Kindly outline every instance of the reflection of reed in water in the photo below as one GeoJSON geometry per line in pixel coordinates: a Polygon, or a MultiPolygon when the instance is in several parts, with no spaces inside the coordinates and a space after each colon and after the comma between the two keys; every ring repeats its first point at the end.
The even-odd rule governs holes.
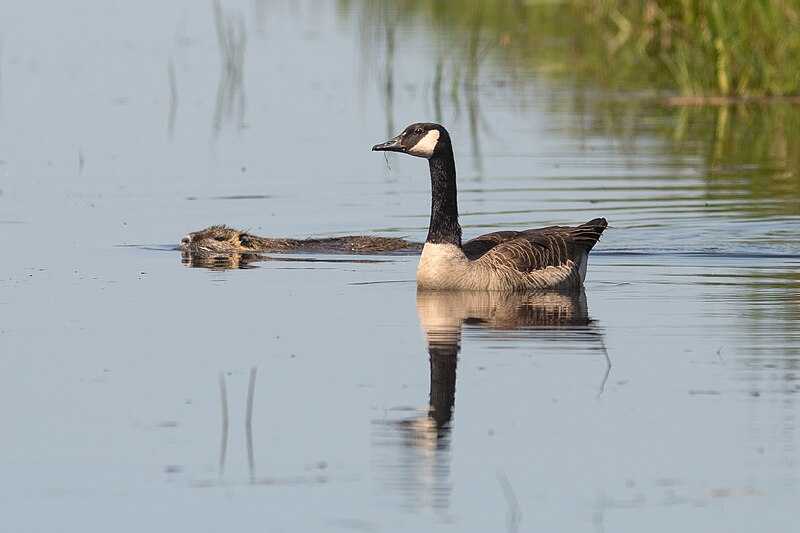
{"type": "MultiPolygon", "coordinates": [[[[257,367],[252,367],[250,373],[247,397],[247,408],[245,420],[245,425],[247,456],[249,476],[249,481],[252,485],[256,482],[255,473],[255,463],[253,443],[252,424],[253,402],[256,377],[257,367]]],[[[219,379],[222,419],[222,425],[218,472],[220,485],[224,482],[228,440],[229,420],[227,389],[224,372],[220,372],[219,379]]]]}
{"type": "Polygon", "coordinates": [[[374,50],[383,46],[386,56],[381,58],[382,68],[375,70],[379,77],[380,93],[384,109],[388,133],[394,132],[394,122],[393,117],[395,94],[395,84],[394,61],[397,37],[396,32],[399,18],[403,16],[403,7],[391,2],[366,2],[359,11],[362,18],[358,25],[362,31],[360,48],[363,55],[362,63],[368,68],[377,64],[377,59],[373,56],[374,50]]]}
{"type": "MultiPolygon", "coordinates": [[[[483,167],[479,132],[488,130],[488,126],[481,113],[480,102],[481,66],[496,43],[484,34],[484,9],[480,6],[472,13],[469,8],[463,9],[459,6],[459,10],[464,14],[468,13],[465,23],[467,36],[461,41],[455,41],[448,37],[442,38],[434,48],[438,55],[431,77],[424,88],[419,88],[430,101],[433,111],[433,117],[436,122],[443,122],[443,99],[445,99],[457,118],[465,111],[468,119],[474,166],[479,179],[483,176],[483,167]]],[[[398,54],[406,48],[403,44],[410,38],[416,38],[417,34],[408,34],[413,25],[408,17],[409,7],[396,2],[367,2],[360,11],[362,32],[361,36],[364,68],[377,79],[379,94],[383,102],[388,136],[395,135],[394,112],[398,84],[395,70],[398,54]]]]}
{"type": "Polygon", "coordinates": [[[178,97],[175,64],[174,60],[171,56],[168,63],[168,77],[170,92],[170,105],[168,117],[168,135],[171,139],[174,133],[176,116],[177,113],[178,97]]]}
{"type": "Polygon", "coordinates": [[[393,476],[389,484],[399,488],[406,500],[404,505],[414,512],[448,509],[450,496],[449,467],[450,432],[454,412],[457,366],[464,326],[495,336],[507,336],[510,332],[527,333],[514,337],[547,342],[548,349],[572,351],[578,341],[581,348],[605,355],[602,333],[588,315],[585,292],[581,289],[574,292],[539,292],[519,293],[503,291],[417,291],[418,312],[427,343],[430,366],[430,388],[428,408],[424,410],[425,414],[382,423],[377,426],[385,429],[376,441],[404,450],[400,459],[386,458],[387,463],[399,461],[399,465],[381,465],[393,476]]]}
{"type": "Polygon", "coordinates": [[[231,120],[237,111],[236,121],[238,129],[242,129],[244,125],[245,99],[243,77],[244,56],[246,41],[246,36],[244,20],[241,14],[235,18],[224,13],[218,1],[213,3],[215,25],[222,65],[215,109],[213,127],[215,135],[219,132],[223,119],[231,120]]]}

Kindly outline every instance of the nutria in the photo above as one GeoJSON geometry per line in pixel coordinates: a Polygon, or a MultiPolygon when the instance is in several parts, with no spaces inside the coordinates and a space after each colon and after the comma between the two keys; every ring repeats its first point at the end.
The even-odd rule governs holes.
{"type": "Polygon", "coordinates": [[[188,252],[212,252],[235,253],[249,252],[282,253],[300,252],[305,253],[328,253],[365,254],[395,252],[419,252],[423,244],[399,238],[368,236],[348,236],[324,238],[293,239],[287,238],[270,238],[257,236],[222,225],[216,225],[186,235],[181,241],[178,249],[188,252]]]}

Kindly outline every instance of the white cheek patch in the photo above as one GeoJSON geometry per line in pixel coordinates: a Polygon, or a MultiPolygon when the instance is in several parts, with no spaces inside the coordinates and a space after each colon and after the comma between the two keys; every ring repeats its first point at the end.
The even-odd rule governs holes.
{"type": "Polygon", "coordinates": [[[441,133],[436,128],[428,132],[424,137],[408,150],[408,154],[429,159],[433,154],[441,133]]]}

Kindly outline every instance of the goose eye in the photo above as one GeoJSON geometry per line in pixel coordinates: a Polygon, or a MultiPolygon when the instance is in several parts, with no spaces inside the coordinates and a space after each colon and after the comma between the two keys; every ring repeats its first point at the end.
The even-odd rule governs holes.
{"type": "Polygon", "coordinates": [[[414,131],[415,134],[420,135],[423,133],[423,129],[421,128],[416,128],[414,131]]]}

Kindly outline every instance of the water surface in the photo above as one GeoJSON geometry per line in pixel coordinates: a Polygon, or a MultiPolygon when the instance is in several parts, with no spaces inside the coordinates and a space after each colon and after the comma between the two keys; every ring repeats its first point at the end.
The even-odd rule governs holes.
{"type": "Polygon", "coordinates": [[[556,75],[532,57],[516,63],[498,46],[469,59],[469,35],[441,39],[414,10],[396,21],[362,3],[292,2],[158,3],[85,2],[48,5],[47,16],[27,4],[0,8],[0,310],[1,526],[8,531],[152,530],[367,531],[716,531],[791,530],[798,496],[797,395],[800,390],[800,249],[795,107],[782,105],[700,109],[666,106],[651,98],[612,95],[590,80],[556,75]],[[415,293],[416,256],[284,256],[282,261],[238,257],[191,269],[175,248],[183,233],[220,222],[268,235],[296,237],[368,233],[424,240],[429,212],[429,185],[423,160],[370,153],[369,148],[416,120],[441,120],[453,134],[459,171],[459,198],[465,237],[496,229],[579,223],[604,215],[612,224],[592,255],[585,291],[575,295],[450,295],[415,293]]]}

